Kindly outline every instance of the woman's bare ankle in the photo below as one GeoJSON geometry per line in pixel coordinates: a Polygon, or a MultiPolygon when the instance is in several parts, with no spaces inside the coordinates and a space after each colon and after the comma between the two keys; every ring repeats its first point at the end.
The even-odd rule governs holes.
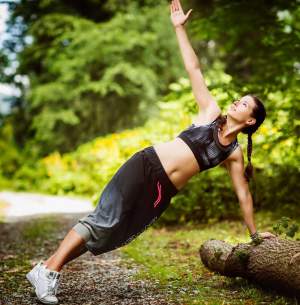
{"type": "Polygon", "coordinates": [[[50,264],[45,264],[46,268],[52,271],[60,272],[63,266],[61,265],[60,265],[53,263],[48,263],[50,264]]]}
{"type": "Polygon", "coordinates": [[[55,254],[54,254],[49,258],[48,259],[48,260],[44,262],[45,267],[50,270],[60,272],[61,268],[62,270],[63,265],[55,256],[55,254]]]}
{"type": "Polygon", "coordinates": [[[47,266],[48,266],[48,265],[50,262],[54,257],[56,253],[53,254],[53,255],[49,257],[45,262],[44,260],[44,265],[47,266]]]}

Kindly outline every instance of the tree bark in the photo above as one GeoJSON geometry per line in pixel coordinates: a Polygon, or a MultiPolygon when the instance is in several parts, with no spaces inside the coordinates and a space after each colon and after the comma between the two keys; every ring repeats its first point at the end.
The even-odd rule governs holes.
{"type": "Polygon", "coordinates": [[[239,276],[256,282],[266,287],[273,288],[282,292],[300,297],[300,242],[277,238],[261,239],[261,243],[241,243],[234,246],[227,243],[221,240],[210,239],[200,246],[199,252],[202,262],[207,268],[220,274],[231,277],[239,276]]]}

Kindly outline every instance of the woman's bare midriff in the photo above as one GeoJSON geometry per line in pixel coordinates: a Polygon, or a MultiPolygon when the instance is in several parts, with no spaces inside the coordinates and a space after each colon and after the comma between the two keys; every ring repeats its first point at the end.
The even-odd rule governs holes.
{"type": "Polygon", "coordinates": [[[175,138],[174,140],[168,142],[160,143],[153,145],[154,149],[156,152],[161,162],[163,167],[169,178],[174,185],[179,190],[187,183],[190,178],[200,171],[198,163],[192,151],[183,140],[179,138],[175,138]]]}

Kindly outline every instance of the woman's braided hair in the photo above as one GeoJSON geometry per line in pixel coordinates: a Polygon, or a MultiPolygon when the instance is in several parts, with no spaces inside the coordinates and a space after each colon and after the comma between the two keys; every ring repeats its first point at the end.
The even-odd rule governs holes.
{"type": "MultiPolygon", "coordinates": [[[[252,97],[256,105],[253,110],[251,116],[256,119],[256,123],[252,125],[250,125],[242,129],[241,132],[248,135],[247,155],[248,163],[245,169],[244,174],[245,177],[248,182],[250,181],[250,178],[253,178],[253,167],[251,162],[252,146],[252,135],[259,127],[263,122],[266,116],[266,111],[264,106],[261,100],[256,96],[252,94],[246,94],[252,97]]],[[[219,120],[218,123],[218,127],[220,127],[224,124],[225,124],[227,119],[227,115],[221,115],[219,120]]]]}

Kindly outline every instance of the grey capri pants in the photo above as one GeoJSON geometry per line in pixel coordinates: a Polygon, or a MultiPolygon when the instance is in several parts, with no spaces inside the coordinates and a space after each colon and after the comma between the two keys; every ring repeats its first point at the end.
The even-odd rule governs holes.
{"type": "Polygon", "coordinates": [[[172,198],[179,192],[167,175],[153,147],[149,146],[132,155],[117,171],[105,187],[94,211],[79,220],[73,229],[84,238],[86,247],[92,254],[97,255],[107,252],[120,247],[128,243],[140,234],[159,217],[166,209],[169,205],[172,198]]]}

